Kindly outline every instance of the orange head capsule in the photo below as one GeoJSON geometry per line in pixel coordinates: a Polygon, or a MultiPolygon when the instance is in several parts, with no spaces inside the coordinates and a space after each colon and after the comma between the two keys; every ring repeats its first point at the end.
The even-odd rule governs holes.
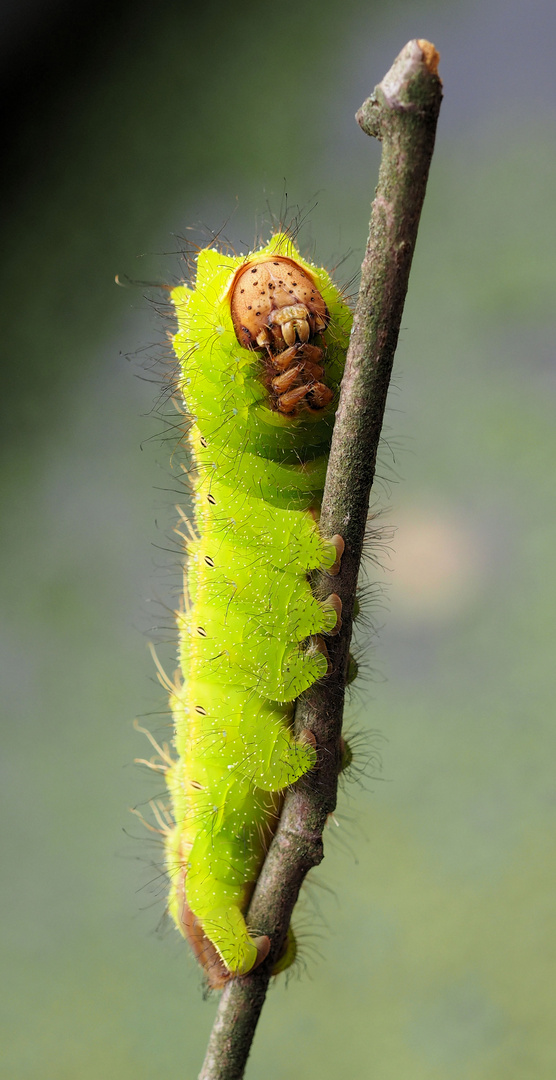
{"type": "Polygon", "coordinates": [[[292,259],[276,255],[245,264],[236,273],[230,289],[231,314],[236,335],[241,345],[264,353],[265,378],[273,408],[294,419],[304,410],[320,411],[332,401],[334,392],[319,380],[324,374],[324,368],[313,361],[323,359],[323,350],[310,342],[328,326],[329,316],[325,301],[309,273],[292,259]],[[283,374],[276,377],[276,369],[283,374]]]}
{"type": "Polygon", "coordinates": [[[235,277],[231,292],[231,314],[237,338],[244,347],[279,352],[298,341],[305,342],[327,327],[328,312],[323,298],[310,276],[299,264],[286,257],[275,256],[271,258],[249,263],[242,267],[235,277]]]}

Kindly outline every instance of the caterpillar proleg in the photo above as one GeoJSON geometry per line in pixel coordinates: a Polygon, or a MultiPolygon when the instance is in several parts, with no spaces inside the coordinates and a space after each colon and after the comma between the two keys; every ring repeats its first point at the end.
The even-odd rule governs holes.
{"type": "MultiPolygon", "coordinates": [[[[185,599],[177,615],[181,677],[171,692],[177,758],[166,770],[174,823],[166,838],[166,861],[170,882],[169,910],[179,930],[188,939],[212,986],[222,986],[228,978],[249,972],[268,954],[269,939],[246,925],[245,913],[279,815],[284,791],[317,764],[318,750],[310,731],[295,737],[292,728],[295,699],[328,673],[325,638],[340,628],[341,604],[332,587],[344,545],[340,537],[322,537],[318,523],[329,446],[351,323],[351,313],[326,271],[304,260],[286,234],[279,233],[265,246],[247,256],[228,256],[210,247],[198,252],[195,287],[179,285],[170,292],[179,326],[172,342],[180,367],[179,388],[191,421],[188,436],[193,466],[194,528],[186,541],[185,599]],[[308,575],[320,568],[331,574],[331,595],[324,601],[313,596],[308,575]]],[[[291,932],[275,972],[289,965],[296,952],[291,932]]]]}

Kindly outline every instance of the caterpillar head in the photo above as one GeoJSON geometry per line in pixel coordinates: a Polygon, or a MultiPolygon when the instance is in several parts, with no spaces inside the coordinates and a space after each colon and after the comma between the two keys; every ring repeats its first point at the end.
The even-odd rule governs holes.
{"type": "Polygon", "coordinates": [[[328,323],[328,313],[325,301],[306,270],[290,258],[274,255],[244,265],[235,276],[231,289],[231,311],[236,335],[242,346],[261,349],[266,348],[279,352],[296,342],[307,343],[311,337],[325,329],[328,323]]]}
{"type": "Polygon", "coordinates": [[[307,270],[288,257],[271,255],[246,264],[234,276],[230,292],[231,315],[237,339],[242,346],[262,352],[266,359],[266,380],[272,406],[282,413],[296,416],[300,407],[319,412],[333,399],[333,391],[324,383],[323,350],[312,342],[326,328],[330,319],[326,303],[307,270]]]}

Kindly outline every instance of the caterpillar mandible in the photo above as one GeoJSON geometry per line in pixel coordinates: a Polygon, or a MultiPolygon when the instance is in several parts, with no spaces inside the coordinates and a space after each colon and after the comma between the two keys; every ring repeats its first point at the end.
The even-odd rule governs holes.
{"type": "MultiPolygon", "coordinates": [[[[177,615],[181,675],[171,691],[177,757],[165,770],[174,823],[166,837],[166,862],[170,883],[169,910],[179,930],[188,939],[213,988],[253,969],[269,953],[269,938],[250,931],[245,919],[250,897],[279,816],[284,791],[318,763],[314,738],[308,730],[295,738],[292,727],[295,699],[329,671],[324,636],[338,631],[342,606],[334,591],[324,602],[313,596],[308,575],[317,568],[336,574],[343,549],[342,538],[321,536],[318,521],[331,435],[351,323],[351,312],[326,271],[304,260],[288,236],[279,232],[265,246],[245,257],[225,255],[210,247],[198,252],[195,288],[179,285],[170,292],[179,326],[172,342],[179,364],[179,387],[191,424],[188,435],[193,466],[190,479],[194,492],[194,529],[186,544],[186,567],[183,604],[177,615]]],[[[295,957],[295,943],[291,931],[275,971],[284,969],[295,957]]]]}

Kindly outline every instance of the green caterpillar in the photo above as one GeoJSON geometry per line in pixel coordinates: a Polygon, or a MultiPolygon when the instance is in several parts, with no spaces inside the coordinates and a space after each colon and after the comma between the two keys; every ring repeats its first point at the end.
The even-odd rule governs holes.
{"type": "MultiPolygon", "coordinates": [[[[208,247],[198,253],[195,289],[180,285],[170,293],[179,326],[172,343],[181,369],[179,384],[191,422],[189,433],[195,502],[193,538],[188,541],[183,609],[177,615],[182,682],[171,690],[177,757],[166,769],[174,823],[166,838],[166,860],[171,885],[169,909],[179,929],[190,942],[213,987],[253,969],[268,954],[269,938],[251,934],[244,918],[264,856],[276,826],[285,789],[317,764],[315,738],[307,731],[296,739],[292,726],[295,699],[328,672],[328,657],[322,635],[338,632],[342,605],[334,592],[323,602],[313,596],[307,575],[318,568],[337,573],[344,544],[340,537],[323,538],[317,524],[337,399],[351,324],[351,313],[326,271],[303,260],[286,234],[276,234],[266,246],[246,257],[230,257],[208,247]]],[[[275,972],[293,961],[295,943],[291,932],[275,972]]]]}

